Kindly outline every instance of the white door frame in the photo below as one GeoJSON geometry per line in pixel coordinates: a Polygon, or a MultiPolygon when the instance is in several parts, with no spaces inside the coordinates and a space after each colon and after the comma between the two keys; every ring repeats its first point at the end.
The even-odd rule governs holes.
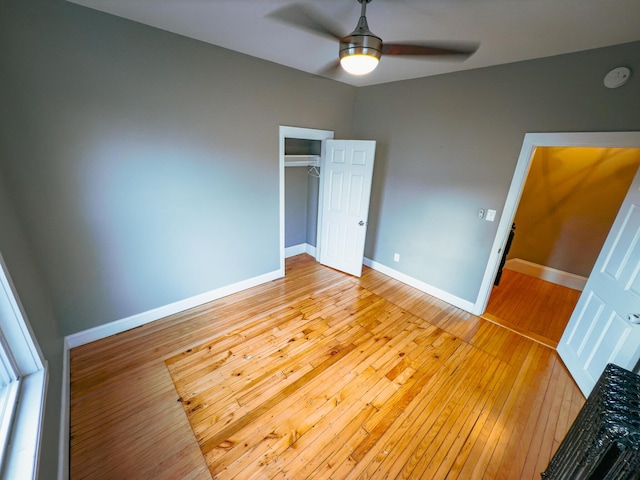
{"type": "MultiPolygon", "coordinates": [[[[279,234],[280,238],[280,276],[284,276],[285,272],[285,167],[285,138],[292,138],[310,140],[318,140],[322,141],[321,159],[324,159],[325,140],[334,138],[334,131],[314,129],[281,125],[279,128],[279,202],[280,210],[279,214],[280,230],[279,234]]],[[[316,259],[319,256],[321,232],[317,231],[316,259]]],[[[322,195],[322,167],[320,171],[321,177],[320,195],[322,195]]],[[[321,208],[319,209],[318,216],[318,225],[320,225],[321,208]]]]}
{"type": "Polygon", "coordinates": [[[640,148],[640,132],[588,132],[584,133],[526,133],[511,185],[505,203],[483,279],[475,304],[471,313],[480,315],[485,312],[499,264],[502,251],[506,244],[509,232],[514,219],[530,167],[534,152],[537,147],[593,147],[616,148],[640,148]]]}

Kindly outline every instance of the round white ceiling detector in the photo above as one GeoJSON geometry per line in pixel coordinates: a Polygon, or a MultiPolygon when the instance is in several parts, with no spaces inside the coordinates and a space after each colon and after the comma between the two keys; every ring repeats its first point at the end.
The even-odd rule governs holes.
{"type": "Polygon", "coordinates": [[[631,75],[630,69],[626,67],[617,67],[610,71],[604,78],[604,85],[608,88],[617,88],[625,84],[629,79],[631,75]]]}

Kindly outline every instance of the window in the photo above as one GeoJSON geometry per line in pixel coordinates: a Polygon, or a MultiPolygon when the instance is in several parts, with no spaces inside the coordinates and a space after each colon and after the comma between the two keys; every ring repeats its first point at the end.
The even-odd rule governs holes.
{"type": "Polygon", "coordinates": [[[0,257],[0,455],[2,478],[36,479],[37,473],[47,377],[46,365],[35,340],[1,254],[0,257]]]}
{"type": "Polygon", "coordinates": [[[18,397],[18,392],[20,385],[20,376],[18,375],[16,366],[8,346],[1,331],[0,334],[0,460],[4,459],[6,450],[9,440],[10,428],[12,425],[18,397]]]}

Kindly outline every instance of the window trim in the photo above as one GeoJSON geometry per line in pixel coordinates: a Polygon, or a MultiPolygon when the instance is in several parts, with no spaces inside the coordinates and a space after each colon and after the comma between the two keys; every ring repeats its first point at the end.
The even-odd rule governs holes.
{"type": "Polygon", "coordinates": [[[47,364],[38,345],[3,258],[0,253],[0,334],[3,339],[1,347],[5,349],[7,356],[14,365],[16,378],[20,382],[16,389],[16,397],[15,410],[9,426],[9,435],[2,464],[2,479],[36,479],[38,474],[39,459],[48,377],[47,364]]]}
{"type": "Polygon", "coordinates": [[[0,465],[4,465],[4,460],[8,450],[7,447],[11,438],[11,431],[14,421],[19,397],[19,393],[21,385],[21,378],[16,378],[0,389],[0,465]]]}

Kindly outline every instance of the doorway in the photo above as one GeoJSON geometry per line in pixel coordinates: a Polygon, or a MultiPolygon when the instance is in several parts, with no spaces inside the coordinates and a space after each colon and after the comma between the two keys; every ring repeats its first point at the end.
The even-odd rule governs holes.
{"type": "Polygon", "coordinates": [[[616,217],[640,163],[640,149],[584,147],[538,147],[535,151],[515,216],[515,233],[502,279],[498,286],[493,287],[484,318],[515,330],[555,348],[564,330],[616,217]]]}
{"type": "MultiPolygon", "coordinates": [[[[288,126],[279,126],[279,173],[280,221],[280,274],[284,277],[285,268],[284,264],[286,256],[285,251],[285,236],[286,219],[285,210],[286,200],[285,196],[286,192],[286,180],[285,176],[286,160],[305,162],[305,168],[308,160],[291,158],[287,159],[287,154],[286,145],[287,139],[291,139],[309,141],[319,141],[321,146],[319,158],[321,159],[324,154],[324,142],[334,138],[334,132],[332,131],[288,126]]],[[[316,244],[315,255],[317,259],[319,249],[316,244]]],[[[320,221],[321,211],[317,211],[318,221],[320,221]]],[[[320,189],[319,195],[322,194],[320,189]]]]}
{"type": "Polygon", "coordinates": [[[640,132],[604,132],[602,133],[566,133],[526,134],[508,195],[495,239],[494,244],[480,290],[472,313],[479,315],[484,314],[489,300],[502,251],[506,243],[511,226],[515,219],[535,151],[540,147],[590,147],[613,148],[640,148],[640,132]]]}

